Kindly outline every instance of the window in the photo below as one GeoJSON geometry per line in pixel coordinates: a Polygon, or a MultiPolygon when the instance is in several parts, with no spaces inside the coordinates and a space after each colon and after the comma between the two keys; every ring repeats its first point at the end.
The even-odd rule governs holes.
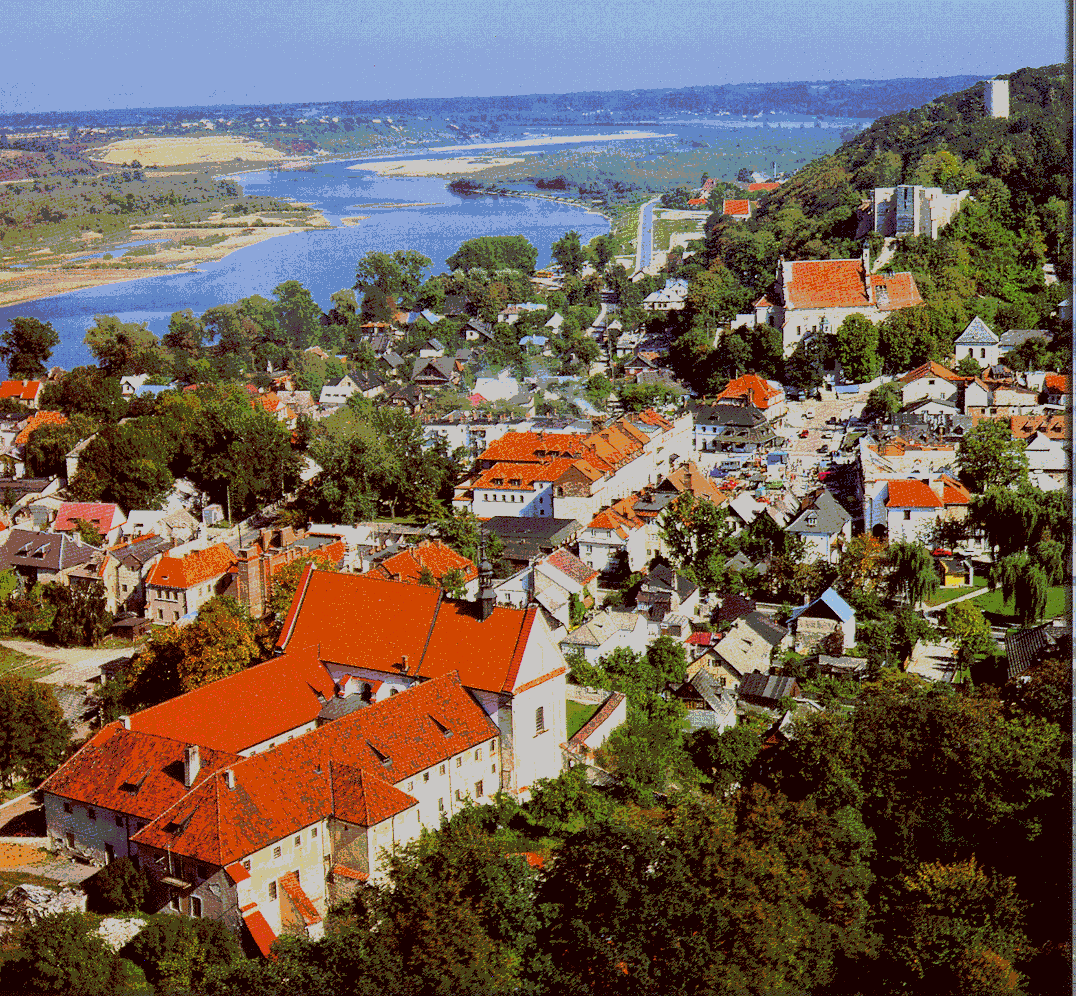
{"type": "Polygon", "coordinates": [[[312,827],[310,833],[310,837],[313,839],[317,838],[318,834],[318,827],[312,827]]]}
{"type": "Polygon", "coordinates": [[[439,774],[443,777],[446,773],[446,766],[445,764],[441,764],[439,768],[439,774]]]}
{"type": "Polygon", "coordinates": [[[280,859],[282,851],[280,846],[276,846],[273,850],[273,859],[280,859]]]}
{"type": "Polygon", "coordinates": [[[910,520],[912,516],[911,515],[911,510],[905,510],[903,513],[904,520],[910,520]]]}
{"type": "Polygon", "coordinates": [[[496,767],[497,767],[495,763],[494,762],[491,766],[491,773],[495,774],[496,772],[496,767]]]}
{"type": "Polygon", "coordinates": [[[68,848],[75,848],[75,841],[74,834],[69,831],[66,835],[66,840],[68,848]]]}
{"type": "Polygon", "coordinates": [[[475,783],[475,794],[476,798],[481,798],[483,795],[483,783],[480,779],[479,781],[475,783]]]}
{"type": "Polygon", "coordinates": [[[410,779],[407,783],[407,790],[408,792],[413,791],[414,787],[414,781],[410,779]]]}
{"type": "Polygon", "coordinates": [[[242,862],[243,869],[249,872],[251,869],[251,863],[250,859],[247,859],[242,862]]]}
{"type": "Polygon", "coordinates": [[[199,918],[202,917],[202,901],[200,897],[192,895],[190,903],[190,916],[199,918]]]}
{"type": "Polygon", "coordinates": [[[63,811],[68,814],[72,813],[72,807],[70,802],[63,802],[63,811]]]}
{"type": "Polygon", "coordinates": [[[535,714],[535,736],[545,732],[544,713],[544,707],[537,707],[535,714]]]}
{"type": "Polygon", "coordinates": [[[476,762],[482,760],[482,752],[481,748],[477,748],[474,753],[474,759],[476,762]]]}
{"type": "Polygon", "coordinates": [[[496,739],[490,740],[489,749],[491,756],[495,752],[496,748],[496,739]]]}
{"type": "Polygon", "coordinates": [[[116,826],[123,826],[123,817],[118,813],[114,815],[114,821],[116,826]]]}
{"type": "Polygon", "coordinates": [[[390,691],[390,697],[395,695],[399,693],[397,688],[392,688],[390,691]]]}
{"type": "Polygon", "coordinates": [[[94,807],[87,807],[87,818],[95,822],[96,818],[96,813],[94,807]]]}
{"type": "Polygon", "coordinates": [[[424,772],[423,775],[423,782],[426,783],[429,781],[429,772],[424,772]]]}
{"type": "Polygon", "coordinates": [[[293,842],[295,847],[301,847],[301,835],[296,835],[293,842]]]}
{"type": "Polygon", "coordinates": [[[443,797],[438,799],[438,808],[440,812],[444,812],[445,808],[444,801],[443,797]]]}
{"type": "Polygon", "coordinates": [[[276,881],[271,881],[268,885],[268,895],[270,900],[277,900],[277,885],[276,881]]]}
{"type": "Polygon", "coordinates": [[[169,904],[172,909],[178,911],[180,910],[180,898],[177,892],[171,891],[169,904]]]}
{"type": "Polygon", "coordinates": [[[163,621],[164,617],[164,610],[162,609],[158,609],[158,619],[162,621],[163,621]]]}

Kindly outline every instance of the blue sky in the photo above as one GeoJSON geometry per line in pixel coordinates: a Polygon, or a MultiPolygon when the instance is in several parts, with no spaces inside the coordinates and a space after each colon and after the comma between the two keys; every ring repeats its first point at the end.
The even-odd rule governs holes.
{"type": "Polygon", "coordinates": [[[4,70],[0,82],[0,113],[111,107],[501,94],[666,87],[760,81],[990,75],[1067,60],[1069,15],[1066,0],[902,0],[770,0],[755,4],[717,0],[407,0],[398,3],[304,0],[34,0],[5,16],[4,70]]]}

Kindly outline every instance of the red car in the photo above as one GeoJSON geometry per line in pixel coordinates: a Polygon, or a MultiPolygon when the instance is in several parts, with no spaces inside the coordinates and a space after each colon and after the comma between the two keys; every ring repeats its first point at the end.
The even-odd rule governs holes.
{"type": "Polygon", "coordinates": [[[807,428],[803,428],[799,434],[799,438],[806,438],[809,436],[810,430],[807,428]]]}

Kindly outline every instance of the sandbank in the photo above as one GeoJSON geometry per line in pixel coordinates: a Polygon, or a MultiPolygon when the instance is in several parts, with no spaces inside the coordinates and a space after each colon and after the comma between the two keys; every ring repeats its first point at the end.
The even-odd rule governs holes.
{"type": "Polygon", "coordinates": [[[89,150],[87,154],[97,161],[114,164],[120,164],[136,160],[144,166],[171,166],[202,163],[224,163],[239,160],[257,162],[275,162],[287,158],[283,152],[269,147],[258,141],[235,135],[214,135],[193,137],[142,136],[110,143],[101,149],[89,150]]]}
{"type": "Polygon", "coordinates": [[[346,167],[350,170],[368,170],[375,171],[382,176],[407,176],[416,177],[461,175],[480,171],[488,168],[512,165],[526,161],[522,158],[470,157],[425,159],[360,163],[346,167]]]}
{"type": "Polygon", "coordinates": [[[357,216],[349,216],[340,218],[341,225],[348,227],[354,226],[363,220],[365,220],[370,216],[364,215],[357,216]]]}
{"type": "Polygon", "coordinates": [[[613,134],[556,136],[498,143],[489,143],[436,147],[431,147],[430,151],[435,152],[466,151],[476,149],[500,149],[588,142],[674,137],[672,133],[664,134],[634,131],[627,131],[613,134]]]}

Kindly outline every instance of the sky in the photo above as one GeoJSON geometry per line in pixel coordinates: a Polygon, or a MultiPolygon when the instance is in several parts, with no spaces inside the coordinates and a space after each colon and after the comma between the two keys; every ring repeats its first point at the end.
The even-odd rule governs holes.
{"type": "Polygon", "coordinates": [[[755,5],[727,0],[416,0],[353,2],[308,0],[34,0],[4,20],[4,69],[0,83],[0,113],[129,107],[543,93],[802,80],[990,75],[1066,61],[1070,50],[1067,0],[769,0],[755,5]]]}

